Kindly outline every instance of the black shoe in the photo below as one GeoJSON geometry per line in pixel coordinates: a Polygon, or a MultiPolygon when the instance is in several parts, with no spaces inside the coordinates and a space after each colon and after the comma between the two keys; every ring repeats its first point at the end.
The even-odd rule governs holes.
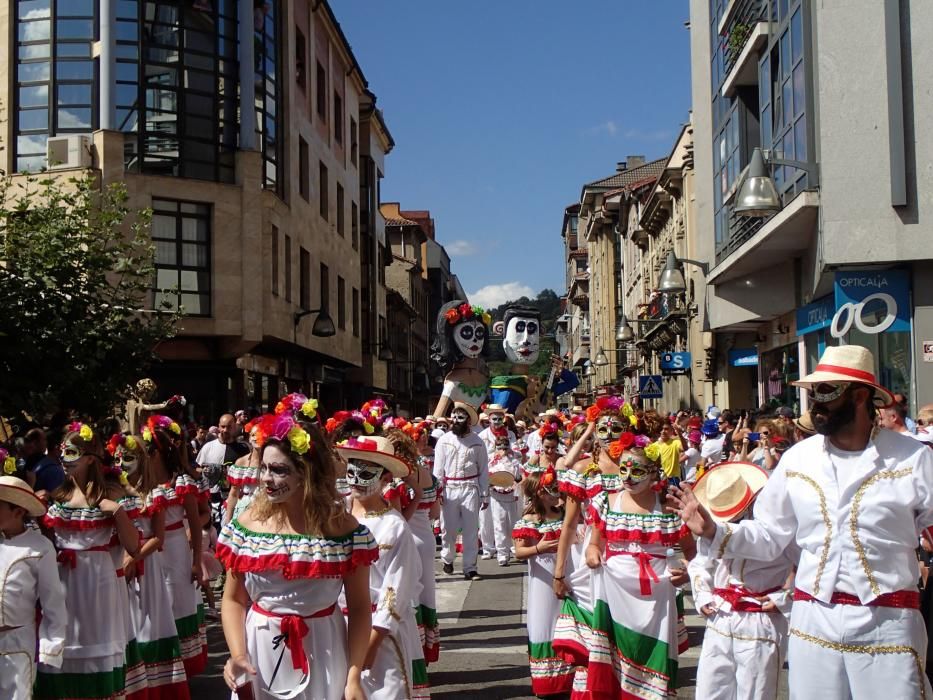
{"type": "Polygon", "coordinates": [[[443,572],[446,574],[453,574],[453,564],[445,563],[443,565],[443,572]]]}
{"type": "Polygon", "coordinates": [[[482,580],[481,574],[480,576],[477,571],[464,572],[464,579],[466,580],[475,581],[482,580]]]}

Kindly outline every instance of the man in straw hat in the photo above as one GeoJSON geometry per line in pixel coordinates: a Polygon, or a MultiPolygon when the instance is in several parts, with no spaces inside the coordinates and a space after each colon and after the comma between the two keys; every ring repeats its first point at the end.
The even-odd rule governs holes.
{"type": "MultiPolygon", "coordinates": [[[[59,576],[55,550],[51,542],[37,530],[26,528],[25,521],[26,516],[38,518],[45,514],[46,508],[26,482],[14,476],[0,476],[0,531],[4,537],[0,541],[0,570],[3,574],[0,590],[0,697],[24,700],[31,697],[35,677],[36,649],[38,636],[38,661],[57,668],[61,667],[67,621],[65,605],[65,591],[59,576]],[[36,623],[37,603],[42,615],[37,636],[36,623]]],[[[0,467],[13,458],[0,448],[0,467]]]]}
{"type": "Polygon", "coordinates": [[[791,698],[884,698],[888,700],[932,699],[933,694],[923,669],[927,643],[917,588],[918,569],[915,551],[920,531],[933,523],[933,453],[919,442],[887,430],[874,429],[875,408],[891,405],[894,396],[875,381],[873,355],[861,346],[828,347],[814,371],[795,383],[811,392],[811,421],[819,434],[798,443],[785,454],[756,501],[755,520],[734,524],[719,524],[690,490],[671,489],[671,505],[695,534],[702,535],[700,551],[718,557],[774,561],[794,542],[801,548],[789,634],[789,681],[791,698]]]}
{"type": "MultiPolygon", "coordinates": [[[[481,424],[483,415],[487,416],[489,425],[477,433],[485,446],[490,464],[497,448],[498,432],[505,431],[510,447],[516,440],[514,433],[505,426],[506,412],[505,407],[499,404],[488,404],[485,408],[485,412],[480,417],[481,424]]],[[[493,512],[495,507],[491,505],[488,509],[482,510],[479,515],[479,528],[482,551],[481,558],[485,560],[495,558],[497,550],[493,512]]],[[[511,543],[511,523],[508,527],[508,538],[511,543]]],[[[515,519],[519,516],[516,512],[515,519]]]]}
{"type": "MultiPolygon", "coordinates": [[[[788,625],[785,615],[790,610],[791,596],[784,586],[799,556],[796,546],[791,546],[773,561],[763,562],[741,558],[716,558],[698,555],[688,565],[696,609],[708,620],[697,671],[696,696],[712,700],[732,700],[773,699],[777,697],[778,680],[786,650],[788,625]]],[[[767,482],[769,473],[755,465],[742,462],[728,462],[713,468],[699,479],[693,489],[695,496],[717,523],[737,522],[751,517],[754,499],[767,482]]]]}
{"type": "Polygon", "coordinates": [[[465,402],[455,402],[451,417],[451,430],[438,440],[435,449],[434,474],[443,493],[442,513],[443,531],[443,544],[441,552],[444,573],[453,574],[453,563],[456,556],[456,541],[458,529],[462,534],[463,577],[468,580],[480,579],[476,566],[478,547],[478,523],[480,510],[488,507],[489,492],[488,477],[488,456],[483,442],[470,428],[478,418],[474,408],[465,402]]]}

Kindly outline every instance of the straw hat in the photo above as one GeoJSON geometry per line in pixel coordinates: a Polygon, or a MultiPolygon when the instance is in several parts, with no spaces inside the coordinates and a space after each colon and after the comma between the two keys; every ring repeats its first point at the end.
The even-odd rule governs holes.
{"type": "Polygon", "coordinates": [[[827,346],[814,371],[792,384],[808,389],[821,383],[857,382],[874,388],[874,404],[879,407],[887,407],[894,403],[894,395],[878,383],[874,374],[874,357],[868,349],[857,345],[827,346]]]}
{"type": "Polygon", "coordinates": [[[802,432],[808,435],[813,435],[817,433],[811,419],[810,412],[809,410],[793,421],[794,425],[802,432]]]}
{"type": "Polygon", "coordinates": [[[512,473],[508,471],[498,471],[489,473],[489,481],[490,485],[502,488],[509,488],[514,486],[516,482],[512,473]]]}
{"type": "Polygon", "coordinates": [[[707,471],[694,485],[693,491],[698,501],[707,509],[714,520],[721,523],[728,522],[744,511],[768,480],[768,473],[754,464],[743,462],[726,462],[707,471]]]}
{"type": "Polygon", "coordinates": [[[405,477],[409,475],[410,471],[409,465],[395,455],[395,447],[387,438],[374,436],[361,436],[335,445],[336,451],[347,460],[357,459],[375,463],[385,468],[395,477],[405,477]]]}
{"type": "Polygon", "coordinates": [[[499,413],[506,414],[506,407],[498,404],[488,404],[486,407],[485,412],[487,415],[491,415],[495,413],[499,413]]]}
{"type": "Polygon", "coordinates": [[[465,402],[456,401],[453,405],[453,409],[461,409],[467,412],[470,418],[471,425],[475,425],[478,423],[479,417],[475,408],[471,405],[465,402]]]}
{"type": "Polygon", "coordinates": [[[24,508],[31,517],[40,517],[46,513],[46,508],[30,486],[22,479],[12,476],[1,476],[0,481],[0,500],[24,508]]]}

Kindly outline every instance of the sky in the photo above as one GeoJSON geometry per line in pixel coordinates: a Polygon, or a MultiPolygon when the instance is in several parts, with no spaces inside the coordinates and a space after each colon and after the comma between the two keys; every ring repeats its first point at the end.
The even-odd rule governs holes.
{"type": "Polygon", "coordinates": [[[565,293],[561,229],[564,207],[579,201],[582,184],[612,175],[618,162],[633,154],[653,159],[669,155],[682,124],[689,120],[690,78],[688,2],[678,0],[330,0],[397,145],[386,160],[381,200],[400,202],[402,209],[428,209],[435,219],[437,238],[451,255],[452,265],[472,303],[490,308],[523,295],[533,296],[546,287],[565,293]]]}

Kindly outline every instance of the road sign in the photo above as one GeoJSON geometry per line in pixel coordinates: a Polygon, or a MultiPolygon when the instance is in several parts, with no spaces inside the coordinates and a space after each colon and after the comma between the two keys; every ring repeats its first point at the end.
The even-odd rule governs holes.
{"type": "Polygon", "coordinates": [[[659,399],[663,397],[662,382],[662,375],[639,375],[639,395],[644,399],[659,399]]]}
{"type": "Polygon", "coordinates": [[[663,352],[660,358],[660,368],[663,376],[685,375],[690,371],[691,361],[691,356],[689,352],[663,352]]]}

